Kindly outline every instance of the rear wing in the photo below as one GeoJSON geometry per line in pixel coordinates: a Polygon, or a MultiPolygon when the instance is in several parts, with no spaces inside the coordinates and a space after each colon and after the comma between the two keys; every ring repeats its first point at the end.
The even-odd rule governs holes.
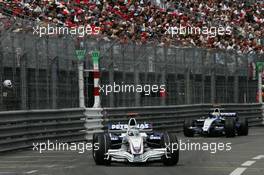
{"type": "Polygon", "coordinates": [[[237,113],[233,112],[231,113],[220,113],[220,116],[225,117],[237,117],[237,113]]]}
{"type": "MultiPolygon", "coordinates": [[[[238,116],[237,113],[233,112],[226,113],[228,112],[224,113],[220,112],[222,113],[218,113],[219,116],[224,117],[237,117],[238,116]]],[[[209,113],[210,117],[211,116],[217,115],[213,113],[209,113]]]]}

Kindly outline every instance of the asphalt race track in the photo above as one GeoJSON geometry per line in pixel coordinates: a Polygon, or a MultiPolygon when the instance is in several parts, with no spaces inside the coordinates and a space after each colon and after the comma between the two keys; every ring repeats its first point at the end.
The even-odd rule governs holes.
{"type": "MultiPolygon", "coordinates": [[[[264,175],[264,127],[260,127],[256,128],[250,128],[249,136],[243,137],[227,138],[223,137],[217,138],[203,138],[199,137],[191,138],[190,142],[208,143],[213,142],[221,142],[225,143],[232,142],[232,151],[224,151],[213,154],[208,151],[181,151],[179,164],[177,166],[169,167],[165,167],[160,163],[155,163],[147,165],[139,165],[114,164],[110,167],[102,166],[96,166],[91,156],[91,152],[80,154],[76,152],[66,151],[54,152],[56,151],[45,152],[41,154],[35,151],[29,150],[9,152],[9,153],[0,154],[0,175],[18,175],[22,174],[43,175],[124,175],[176,175],[174,174],[183,175],[260,175],[264,175]]],[[[178,134],[178,139],[182,139],[184,141],[189,141],[182,134],[178,134]]]]}

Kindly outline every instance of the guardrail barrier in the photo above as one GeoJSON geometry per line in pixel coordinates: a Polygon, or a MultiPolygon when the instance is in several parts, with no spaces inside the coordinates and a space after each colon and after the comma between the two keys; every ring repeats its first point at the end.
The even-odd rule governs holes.
{"type": "Polygon", "coordinates": [[[84,109],[62,109],[58,110],[44,110],[16,111],[0,112],[0,152],[32,147],[33,142],[46,142],[47,140],[63,142],[71,142],[84,140],[84,136],[85,132],[84,127],[84,109]]]}
{"type": "MultiPolygon", "coordinates": [[[[117,123],[121,122],[122,123],[126,122],[131,112],[132,113],[136,113],[135,118],[140,122],[149,122],[153,124],[154,129],[161,130],[166,130],[172,132],[178,132],[182,131],[183,121],[188,118],[190,119],[194,119],[202,116],[206,116],[210,111],[212,111],[215,106],[210,104],[197,104],[195,105],[185,105],[158,107],[159,106],[143,107],[119,108],[104,108],[103,111],[104,118],[104,122],[105,130],[109,123],[117,123]]],[[[262,104],[222,104],[218,106],[223,112],[237,112],[239,117],[248,118],[249,126],[253,126],[260,125],[262,121],[262,104]]]]}
{"type": "MultiPolygon", "coordinates": [[[[133,112],[139,123],[147,122],[152,123],[155,130],[165,130],[171,132],[178,132],[182,131],[183,123],[185,119],[194,119],[202,116],[206,116],[215,106],[211,104],[198,104],[194,105],[162,106],[139,107],[103,108],[91,108],[83,109],[79,108],[75,109],[47,110],[14,111],[0,112],[0,152],[32,147],[34,142],[42,143],[48,140],[52,141],[65,142],[91,141],[93,133],[105,132],[109,123],[127,123],[129,116],[130,118],[133,112]]],[[[262,108],[262,104],[222,104],[218,107],[224,112],[237,112],[240,117],[247,118],[250,126],[254,126],[261,125],[263,121],[262,108]]]]}

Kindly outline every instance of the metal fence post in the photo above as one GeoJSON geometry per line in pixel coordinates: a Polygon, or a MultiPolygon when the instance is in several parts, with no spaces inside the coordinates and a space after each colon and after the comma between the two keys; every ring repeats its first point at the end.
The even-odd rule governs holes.
{"type": "MultiPolygon", "coordinates": [[[[114,49],[112,45],[112,44],[111,42],[110,51],[109,49],[110,57],[109,72],[109,84],[112,85],[114,84],[114,70],[115,60],[113,56],[113,51],[114,53],[113,49],[114,49]]],[[[114,107],[115,105],[115,97],[114,93],[110,93],[109,96],[109,101],[110,99],[109,103],[110,107],[114,107]]]]}
{"type": "MultiPolygon", "coordinates": [[[[13,58],[12,63],[12,80],[15,88],[13,88],[13,92],[12,99],[10,99],[8,106],[9,106],[9,110],[11,109],[16,110],[16,108],[19,108],[17,104],[18,104],[19,100],[21,102],[20,104],[20,108],[22,109],[26,109],[26,104],[25,99],[26,101],[27,96],[23,96],[27,93],[23,94],[22,88],[26,88],[26,84],[23,85],[23,74],[21,71],[24,67],[22,65],[20,69],[20,92],[21,94],[19,97],[17,89],[18,86],[17,83],[18,83],[17,78],[17,66],[15,49],[14,40],[15,37],[13,33],[10,37],[11,41],[11,51],[12,49],[11,57],[13,58]],[[25,104],[22,103],[25,102],[25,104]]],[[[24,74],[25,78],[26,78],[26,73],[25,76],[24,74]]],[[[19,58],[21,59],[20,56],[19,58]]],[[[22,61],[23,63],[23,60],[22,61]]]]}
{"type": "Polygon", "coordinates": [[[231,54],[235,57],[235,70],[236,68],[234,75],[234,101],[232,102],[237,103],[238,103],[239,99],[239,83],[238,70],[237,72],[238,68],[238,58],[235,54],[231,54]]]}
{"type": "Polygon", "coordinates": [[[57,76],[58,71],[57,73],[58,67],[58,57],[56,57],[52,60],[51,67],[51,84],[52,88],[51,86],[52,103],[52,108],[55,109],[57,108],[57,94],[58,96],[57,90],[58,74],[57,76]]]}
{"type": "MultiPolygon", "coordinates": [[[[137,67],[137,63],[136,59],[137,60],[136,56],[135,43],[133,43],[133,62],[134,66],[133,64],[134,68],[134,83],[135,87],[140,84],[139,75],[139,71],[137,67]]],[[[141,97],[139,93],[135,92],[135,106],[140,106],[141,97]]]]}
{"type": "Polygon", "coordinates": [[[250,77],[249,72],[249,58],[248,57],[244,57],[242,58],[246,59],[247,63],[246,61],[247,68],[246,81],[246,93],[244,95],[244,99],[243,97],[244,101],[242,102],[247,103],[249,102],[249,75],[250,77]]]}
{"type": "Polygon", "coordinates": [[[186,93],[185,98],[186,98],[185,100],[186,104],[190,104],[191,102],[191,96],[190,91],[191,93],[190,78],[190,69],[191,68],[187,67],[185,73],[185,92],[186,90],[185,95],[186,93]]]}
{"type": "Polygon", "coordinates": [[[27,64],[27,56],[25,53],[22,57],[21,61],[20,74],[20,78],[21,82],[20,86],[21,90],[21,108],[22,110],[26,110],[28,105],[27,104],[28,91],[27,90],[27,72],[26,68],[27,64]]]}
{"type": "Polygon", "coordinates": [[[50,102],[50,65],[49,50],[49,40],[48,35],[45,39],[46,49],[45,48],[46,52],[46,108],[50,108],[51,107],[50,102]]]}
{"type": "Polygon", "coordinates": [[[190,58],[186,58],[186,51],[189,51],[185,49],[184,50],[184,61],[185,68],[184,70],[186,71],[182,74],[184,74],[185,82],[184,80],[185,84],[185,104],[190,104],[191,100],[191,96],[190,91],[191,93],[190,78],[190,66],[187,60],[188,59],[192,59],[190,58]]]}
{"type": "Polygon", "coordinates": [[[36,91],[35,101],[36,105],[35,103],[37,109],[39,109],[40,100],[39,95],[39,67],[40,69],[39,63],[40,65],[39,60],[38,44],[38,38],[36,39],[35,37],[35,59],[36,63],[35,72],[35,93],[36,91]]]}
{"type": "Polygon", "coordinates": [[[65,71],[66,71],[66,75],[65,73],[66,78],[65,82],[67,86],[66,89],[66,96],[65,98],[67,102],[67,106],[69,107],[73,107],[72,102],[70,101],[74,101],[71,98],[70,91],[71,87],[70,89],[70,79],[71,65],[71,61],[69,56],[67,55],[71,55],[69,53],[69,45],[67,44],[67,40],[69,44],[70,42],[68,37],[63,40],[63,45],[65,50],[65,54],[68,56],[66,57],[65,58],[66,63],[65,61],[66,68],[65,71]]]}
{"type": "MultiPolygon", "coordinates": [[[[225,96],[224,97],[224,101],[227,102],[229,100],[228,95],[229,97],[228,89],[229,91],[228,84],[229,83],[228,80],[229,80],[228,71],[225,71],[224,76],[225,80],[224,81],[224,92],[225,96]]],[[[230,57],[229,53],[228,56],[226,52],[224,55],[224,65],[226,70],[228,70],[228,68],[227,64],[228,60],[227,59],[229,55],[230,57]]]]}
{"type": "MultiPolygon", "coordinates": [[[[215,60],[215,55],[213,58],[213,62],[212,64],[214,65],[211,65],[211,103],[213,104],[215,103],[216,89],[216,82],[215,78],[216,80],[215,67],[215,63],[216,65],[215,60]]],[[[209,55],[207,56],[210,56],[210,52],[206,53],[209,55]]]]}
{"type": "MultiPolygon", "coordinates": [[[[167,70],[166,72],[167,66],[167,56],[168,52],[167,47],[164,47],[163,49],[164,57],[163,64],[164,62],[161,75],[161,84],[168,86],[167,85],[166,78],[167,70]]],[[[160,94],[161,101],[161,105],[164,106],[166,105],[166,100],[167,96],[166,94],[163,98],[160,94]]],[[[166,88],[167,90],[167,87],[166,88]]]]}
{"type": "MultiPolygon", "coordinates": [[[[122,50],[121,52],[122,56],[121,54],[122,58],[122,64],[121,68],[122,66],[121,70],[122,69],[121,73],[122,71],[121,75],[122,73],[122,77],[121,79],[123,80],[124,84],[128,83],[124,80],[126,80],[126,74],[127,76],[125,68],[126,68],[126,67],[125,63],[126,65],[125,55],[126,51],[125,50],[125,45],[123,44],[121,44],[121,50],[122,50]]],[[[128,102],[129,104],[128,100],[129,102],[129,98],[125,95],[127,94],[123,92],[122,94],[121,92],[122,100],[122,106],[131,106],[126,103],[128,102]]]]}
{"type": "MultiPolygon", "coordinates": [[[[204,55],[203,53],[201,59],[202,67],[201,65],[202,69],[201,71],[202,75],[201,74],[202,78],[201,76],[202,85],[202,98],[201,103],[205,103],[205,62],[204,55]]],[[[200,50],[203,52],[204,52],[204,50],[200,50]]]]}

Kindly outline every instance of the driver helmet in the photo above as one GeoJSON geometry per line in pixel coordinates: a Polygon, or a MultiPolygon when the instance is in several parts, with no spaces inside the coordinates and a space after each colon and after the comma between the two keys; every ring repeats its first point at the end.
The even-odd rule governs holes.
{"type": "Polygon", "coordinates": [[[211,114],[214,116],[215,116],[219,117],[220,115],[220,110],[221,109],[217,108],[213,110],[215,111],[211,114]]]}
{"type": "Polygon", "coordinates": [[[3,82],[3,86],[6,88],[12,88],[13,86],[11,80],[6,80],[3,82]]]}
{"type": "Polygon", "coordinates": [[[128,135],[131,136],[138,136],[139,134],[139,130],[136,128],[132,128],[128,131],[128,135]]]}

